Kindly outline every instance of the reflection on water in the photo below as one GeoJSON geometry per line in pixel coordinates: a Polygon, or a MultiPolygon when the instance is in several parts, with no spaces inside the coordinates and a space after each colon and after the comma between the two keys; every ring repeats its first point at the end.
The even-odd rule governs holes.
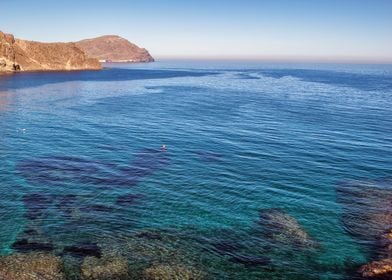
{"type": "Polygon", "coordinates": [[[9,98],[10,98],[9,94],[6,93],[8,92],[4,92],[0,91],[0,112],[5,112],[9,103],[9,98]]]}

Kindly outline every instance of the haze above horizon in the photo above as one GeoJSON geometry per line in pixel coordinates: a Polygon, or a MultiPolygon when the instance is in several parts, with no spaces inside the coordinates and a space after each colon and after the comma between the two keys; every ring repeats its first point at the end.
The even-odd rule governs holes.
{"type": "Polygon", "coordinates": [[[201,0],[196,1],[186,0],[163,0],[127,1],[123,0],[103,1],[51,1],[45,0],[29,1],[16,0],[0,2],[0,10],[5,11],[0,18],[0,30],[7,33],[12,33],[18,38],[40,41],[76,41],[108,34],[119,35],[149,50],[155,58],[185,58],[293,60],[314,61],[321,60],[331,61],[392,63],[392,0],[332,0],[328,1],[314,0],[278,0],[274,1],[252,0],[235,1],[201,0]]]}

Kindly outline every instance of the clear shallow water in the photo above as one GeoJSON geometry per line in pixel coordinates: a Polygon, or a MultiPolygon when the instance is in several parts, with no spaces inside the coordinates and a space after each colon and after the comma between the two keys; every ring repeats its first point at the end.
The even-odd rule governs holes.
{"type": "Polygon", "coordinates": [[[129,65],[111,65],[99,72],[45,73],[26,73],[0,77],[0,215],[1,219],[0,254],[11,254],[16,247],[11,244],[28,236],[29,240],[53,244],[56,252],[67,246],[81,243],[112,244],[110,250],[125,250],[122,242],[126,239],[148,244],[163,243],[158,246],[174,247],[182,262],[206,272],[209,278],[225,279],[345,279],[351,269],[370,259],[374,251],[360,239],[348,234],[342,221],[344,208],[337,198],[336,190],[342,182],[382,180],[392,175],[392,66],[362,65],[269,65],[252,63],[206,62],[160,62],[151,64],[129,65]],[[278,242],[268,237],[268,229],[259,224],[260,210],[278,207],[294,217],[317,245],[311,248],[278,242]],[[137,239],[131,237],[146,231],[159,233],[164,237],[137,239]],[[167,150],[162,152],[161,145],[167,144],[167,150]]]}

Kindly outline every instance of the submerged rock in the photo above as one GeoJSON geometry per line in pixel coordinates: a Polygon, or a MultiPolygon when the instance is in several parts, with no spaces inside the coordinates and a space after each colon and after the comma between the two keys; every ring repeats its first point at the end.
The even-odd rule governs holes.
{"type": "Polygon", "coordinates": [[[61,156],[55,155],[44,157],[36,158],[19,162],[17,167],[22,176],[31,183],[39,185],[43,184],[48,185],[58,185],[70,181],[76,181],[88,184],[90,183],[95,184],[105,184],[109,182],[106,178],[111,176],[113,169],[117,166],[107,163],[82,157],[68,156],[61,156]],[[104,177],[101,175],[107,175],[104,177]]]}
{"type": "Polygon", "coordinates": [[[122,206],[130,206],[134,204],[137,200],[144,197],[142,194],[125,194],[127,195],[122,195],[117,198],[116,203],[117,205],[122,206]]]}
{"type": "Polygon", "coordinates": [[[162,234],[158,231],[151,230],[147,230],[145,231],[139,232],[135,234],[135,237],[140,238],[151,240],[157,240],[162,241],[163,239],[163,238],[162,234]]]}
{"type": "Polygon", "coordinates": [[[240,263],[246,266],[265,266],[269,264],[270,264],[270,259],[265,257],[248,255],[236,254],[234,254],[230,259],[230,261],[237,263],[240,263]]]}
{"type": "Polygon", "coordinates": [[[27,194],[23,196],[23,202],[26,209],[25,217],[29,219],[34,220],[40,218],[42,218],[45,214],[46,209],[50,206],[51,202],[50,198],[45,195],[36,193],[32,193],[34,194],[27,194]]]}
{"type": "MultiPolygon", "coordinates": [[[[174,268],[178,266],[185,268],[192,268],[191,272],[201,271],[205,272],[204,256],[203,251],[198,242],[183,236],[184,231],[180,233],[172,230],[152,229],[143,229],[143,230],[115,237],[109,236],[102,238],[99,244],[102,249],[103,258],[114,258],[121,256],[128,259],[131,276],[131,279],[189,279],[178,277],[169,277],[175,275],[175,270],[165,269],[165,273],[161,275],[170,278],[152,278],[155,266],[161,265],[174,268]],[[147,276],[146,271],[149,267],[152,270],[148,274],[150,278],[142,278],[147,276]]],[[[159,277],[158,273],[153,277],[159,277]]],[[[178,275],[182,275],[180,272],[178,275]]]]}
{"type": "MultiPolygon", "coordinates": [[[[127,187],[134,186],[146,176],[153,174],[154,172],[163,168],[169,164],[169,160],[168,153],[159,149],[144,149],[137,153],[129,166],[125,167],[121,167],[114,163],[74,156],[61,156],[56,155],[31,159],[19,162],[17,168],[21,175],[32,184],[38,185],[57,186],[64,184],[69,181],[78,182],[88,185],[94,185],[95,187],[109,189],[115,187],[127,187]]],[[[67,208],[72,201],[73,197],[68,197],[64,203],[60,202],[60,208],[67,208]]]]}
{"type": "Polygon", "coordinates": [[[144,270],[143,274],[142,279],[147,280],[171,280],[175,279],[188,280],[195,280],[204,279],[203,273],[193,268],[179,265],[171,265],[162,264],[158,265],[154,265],[144,270]]]}
{"type": "Polygon", "coordinates": [[[25,229],[22,234],[28,236],[35,236],[39,234],[39,232],[35,229],[31,228],[27,228],[29,229],[25,229]]]}
{"type": "Polygon", "coordinates": [[[56,206],[66,217],[70,217],[73,210],[74,210],[76,202],[77,202],[77,196],[73,194],[66,194],[68,195],[55,196],[54,198],[56,201],[56,206]]]}
{"type": "Polygon", "coordinates": [[[263,233],[269,238],[276,242],[292,245],[296,245],[304,247],[313,247],[317,245],[317,244],[301,226],[295,218],[288,214],[284,211],[280,209],[264,209],[260,211],[260,216],[259,223],[262,227],[263,233]]]}
{"type": "Polygon", "coordinates": [[[378,242],[378,246],[377,250],[378,254],[381,259],[376,261],[371,262],[362,266],[359,271],[362,276],[367,279],[392,279],[392,228],[380,236],[378,242]]]}
{"type": "Polygon", "coordinates": [[[213,252],[217,253],[220,255],[229,257],[229,261],[236,263],[242,264],[246,266],[265,266],[270,264],[270,259],[266,257],[260,256],[258,255],[262,252],[242,252],[247,249],[245,248],[238,242],[226,240],[220,240],[211,244],[211,248],[213,252]]]}
{"type": "Polygon", "coordinates": [[[338,186],[337,191],[337,201],[342,205],[344,212],[342,219],[346,231],[363,241],[376,243],[379,238],[387,230],[392,227],[392,180],[371,180],[367,181],[354,181],[345,183],[338,186]]]}
{"type": "Polygon", "coordinates": [[[86,257],[83,262],[80,269],[81,280],[126,280],[130,278],[128,270],[128,263],[126,259],[120,258],[108,259],[104,260],[93,257],[86,257]]]}
{"type": "Polygon", "coordinates": [[[138,179],[153,174],[154,172],[164,168],[170,163],[170,159],[167,152],[165,150],[159,149],[146,148],[138,152],[135,156],[130,167],[122,168],[120,169],[129,176],[134,177],[138,179]]]}
{"type": "Polygon", "coordinates": [[[379,244],[378,244],[380,248],[379,251],[379,255],[384,258],[392,258],[392,228],[391,228],[382,235],[381,236],[379,239],[379,244]]]}
{"type": "Polygon", "coordinates": [[[213,251],[221,255],[231,255],[237,252],[241,249],[241,245],[236,242],[227,240],[220,240],[216,242],[214,242],[211,244],[212,248],[213,251]]]}
{"type": "Polygon", "coordinates": [[[84,206],[79,208],[79,211],[86,213],[110,213],[114,211],[115,210],[113,207],[104,205],[102,204],[92,204],[94,205],[90,205],[84,206]]]}
{"type": "Polygon", "coordinates": [[[392,279],[392,189],[392,179],[384,179],[382,180],[374,180],[354,181],[345,183],[338,186],[337,191],[337,201],[342,205],[344,212],[342,217],[342,221],[347,232],[356,237],[367,245],[370,245],[379,259],[364,265],[360,268],[359,273],[366,279],[392,279]]]}
{"type": "Polygon", "coordinates": [[[3,280],[66,280],[63,270],[63,265],[60,258],[49,254],[35,253],[31,253],[29,254],[16,254],[4,257],[0,257],[0,279],[3,280]]]}
{"type": "Polygon", "coordinates": [[[39,251],[53,251],[54,247],[52,244],[48,243],[30,242],[26,239],[22,239],[17,241],[16,241],[12,244],[11,248],[15,250],[20,252],[39,251]]]}
{"type": "Polygon", "coordinates": [[[102,254],[100,248],[97,244],[93,243],[84,243],[86,244],[82,244],[70,246],[66,246],[63,251],[64,254],[68,254],[72,255],[76,257],[81,257],[83,258],[89,256],[100,258],[102,254]]]}

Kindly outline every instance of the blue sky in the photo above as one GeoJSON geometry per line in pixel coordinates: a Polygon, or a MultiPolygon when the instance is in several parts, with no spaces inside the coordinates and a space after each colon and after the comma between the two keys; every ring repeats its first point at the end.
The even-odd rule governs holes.
{"type": "Polygon", "coordinates": [[[20,38],[41,41],[72,41],[107,34],[118,34],[147,49],[156,57],[227,58],[241,58],[319,60],[350,60],[384,62],[392,62],[392,0],[194,0],[108,0],[104,1],[80,0],[76,1],[34,0],[0,1],[0,31],[11,33],[20,38]]]}

